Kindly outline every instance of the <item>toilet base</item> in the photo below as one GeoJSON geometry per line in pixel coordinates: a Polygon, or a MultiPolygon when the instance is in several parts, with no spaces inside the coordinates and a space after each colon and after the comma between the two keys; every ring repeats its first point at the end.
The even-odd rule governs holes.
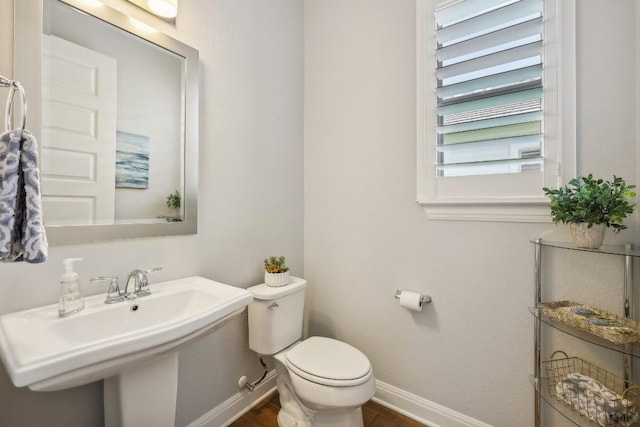
{"type": "Polygon", "coordinates": [[[313,424],[314,427],[364,427],[362,412],[360,406],[356,410],[347,413],[333,414],[326,414],[320,413],[316,414],[314,423],[313,424]]]}
{"type": "Polygon", "coordinates": [[[282,409],[279,411],[277,419],[279,427],[364,427],[361,408],[357,408],[357,409],[348,413],[332,414],[326,414],[320,413],[308,420],[302,421],[293,417],[282,409]]]}
{"type": "Polygon", "coordinates": [[[288,371],[282,370],[283,366],[279,363],[277,363],[278,376],[276,381],[279,394],[281,407],[277,419],[279,427],[364,427],[361,407],[357,407],[352,410],[335,412],[312,411],[303,404],[296,395],[292,388],[288,371]]]}
{"type": "Polygon", "coordinates": [[[313,427],[313,423],[312,418],[303,420],[297,419],[284,410],[282,409],[278,412],[277,421],[279,427],[313,427]]]}

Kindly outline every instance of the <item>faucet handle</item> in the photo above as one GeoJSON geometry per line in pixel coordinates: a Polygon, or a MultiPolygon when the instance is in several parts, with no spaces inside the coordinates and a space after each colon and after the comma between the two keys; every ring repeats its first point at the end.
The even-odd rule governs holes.
{"type": "Polygon", "coordinates": [[[89,282],[93,283],[109,281],[109,285],[104,303],[109,304],[115,303],[124,300],[124,296],[121,294],[118,283],[118,278],[115,274],[114,276],[110,276],[102,277],[103,276],[92,277],[89,282]]]}
{"type": "Polygon", "coordinates": [[[139,283],[138,289],[136,291],[136,297],[140,297],[152,294],[151,293],[149,286],[148,280],[146,276],[148,274],[158,272],[162,270],[162,267],[156,267],[149,270],[143,271],[142,279],[139,283]]]}

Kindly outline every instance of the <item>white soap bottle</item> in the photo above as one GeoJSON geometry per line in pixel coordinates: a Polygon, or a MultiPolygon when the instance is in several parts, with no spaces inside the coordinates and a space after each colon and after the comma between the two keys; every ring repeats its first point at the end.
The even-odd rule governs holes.
{"type": "Polygon", "coordinates": [[[61,290],[61,295],[58,304],[58,308],[59,316],[62,317],[81,311],[85,306],[85,302],[80,290],[79,281],[79,276],[73,269],[73,263],[84,259],[82,258],[68,258],[63,260],[65,271],[62,275],[60,280],[61,290]]]}

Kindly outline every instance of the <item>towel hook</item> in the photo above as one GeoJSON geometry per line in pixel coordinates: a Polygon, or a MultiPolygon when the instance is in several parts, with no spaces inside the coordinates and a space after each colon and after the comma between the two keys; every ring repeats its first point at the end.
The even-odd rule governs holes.
{"type": "Polygon", "coordinates": [[[14,102],[16,93],[18,90],[22,101],[22,115],[21,132],[24,132],[26,128],[27,114],[27,99],[25,91],[21,84],[17,81],[10,80],[4,77],[0,76],[0,86],[12,88],[7,98],[5,112],[5,131],[10,131],[14,122],[15,108],[14,102]]]}

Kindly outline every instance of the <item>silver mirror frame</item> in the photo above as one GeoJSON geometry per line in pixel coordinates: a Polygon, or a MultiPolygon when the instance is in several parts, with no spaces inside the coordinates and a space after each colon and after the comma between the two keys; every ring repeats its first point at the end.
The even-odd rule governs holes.
{"type": "MultiPolygon", "coordinates": [[[[177,54],[185,58],[185,71],[184,178],[184,222],[150,223],[136,223],[95,225],[45,226],[50,245],[114,240],[147,237],[197,234],[198,148],[198,134],[199,54],[197,50],[158,31],[146,32],[134,25],[128,16],[106,5],[96,8],[90,8],[81,0],[57,0],[177,54]]],[[[27,127],[40,141],[42,87],[41,83],[43,14],[43,0],[14,0],[14,79],[21,82],[30,100],[27,123],[27,127]]]]}

